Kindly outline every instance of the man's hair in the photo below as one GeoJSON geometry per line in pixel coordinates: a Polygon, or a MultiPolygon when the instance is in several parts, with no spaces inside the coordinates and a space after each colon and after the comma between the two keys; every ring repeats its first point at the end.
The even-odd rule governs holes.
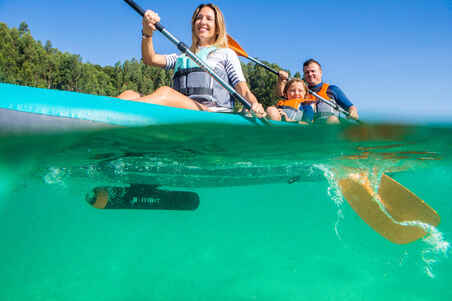
{"type": "Polygon", "coordinates": [[[320,68],[321,70],[322,68],[319,62],[312,58],[311,58],[307,60],[303,63],[303,69],[307,66],[313,63],[317,64],[320,68]]]}

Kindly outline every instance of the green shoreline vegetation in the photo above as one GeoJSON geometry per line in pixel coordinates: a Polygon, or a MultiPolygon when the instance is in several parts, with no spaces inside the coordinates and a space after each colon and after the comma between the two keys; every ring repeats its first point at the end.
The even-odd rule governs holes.
{"type": "MultiPolygon", "coordinates": [[[[118,62],[113,66],[102,66],[84,62],[80,55],[64,52],[52,47],[52,43],[48,41],[43,45],[42,41],[37,41],[33,38],[28,24],[22,22],[18,28],[10,28],[5,24],[0,22],[0,82],[44,88],[79,92],[98,95],[115,96],[126,90],[136,90],[143,94],[149,94],[159,87],[171,84],[172,72],[160,68],[148,66],[134,58],[123,62],[118,62]]],[[[277,77],[252,63],[242,64],[243,70],[251,90],[265,107],[272,105],[277,101],[274,88],[276,84],[277,77]]],[[[279,65],[264,62],[273,68],[280,69],[279,65]]],[[[300,77],[298,71],[295,76],[300,77]]]]}

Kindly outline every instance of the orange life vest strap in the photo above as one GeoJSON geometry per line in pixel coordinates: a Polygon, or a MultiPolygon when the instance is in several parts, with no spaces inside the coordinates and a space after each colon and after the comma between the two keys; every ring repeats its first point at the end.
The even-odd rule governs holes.
{"type": "MultiPolygon", "coordinates": [[[[330,99],[326,92],[327,92],[329,85],[330,84],[323,83],[321,87],[321,88],[317,94],[323,98],[327,99],[328,100],[330,99]]],[[[312,101],[318,101],[316,97],[314,95],[310,94],[309,94],[307,95],[306,95],[305,99],[308,99],[312,101]]]]}
{"type": "Polygon", "coordinates": [[[301,103],[306,104],[316,103],[317,101],[317,99],[311,100],[313,99],[303,99],[297,98],[299,99],[287,99],[289,100],[283,99],[278,101],[276,105],[278,107],[290,107],[296,109],[294,110],[298,110],[301,103]]]}

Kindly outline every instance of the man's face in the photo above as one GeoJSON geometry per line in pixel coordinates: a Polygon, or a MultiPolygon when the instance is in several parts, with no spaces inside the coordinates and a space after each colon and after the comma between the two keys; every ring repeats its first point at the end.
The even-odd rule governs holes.
{"type": "Polygon", "coordinates": [[[315,63],[310,63],[310,64],[304,67],[303,70],[304,74],[304,78],[308,84],[310,86],[314,86],[320,84],[322,81],[322,73],[321,69],[319,65],[315,63]]]}

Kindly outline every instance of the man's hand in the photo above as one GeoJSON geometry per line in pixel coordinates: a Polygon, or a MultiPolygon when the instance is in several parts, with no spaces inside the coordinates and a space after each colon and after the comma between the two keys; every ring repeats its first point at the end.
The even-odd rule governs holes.
{"type": "Polygon", "coordinates": [[[355,106],[351,106],[348,110],[349,114],[349,118],[356,120],[360,119],[359,118],[358,112],[356,107],[355,106]]]}
{"type": "Polygon", "coordinates": [[[280,70],[278,74],[278,77],[280,81],[287,81],[289,79],[289,75],[286,71],[282,70],[280,70]]]}

